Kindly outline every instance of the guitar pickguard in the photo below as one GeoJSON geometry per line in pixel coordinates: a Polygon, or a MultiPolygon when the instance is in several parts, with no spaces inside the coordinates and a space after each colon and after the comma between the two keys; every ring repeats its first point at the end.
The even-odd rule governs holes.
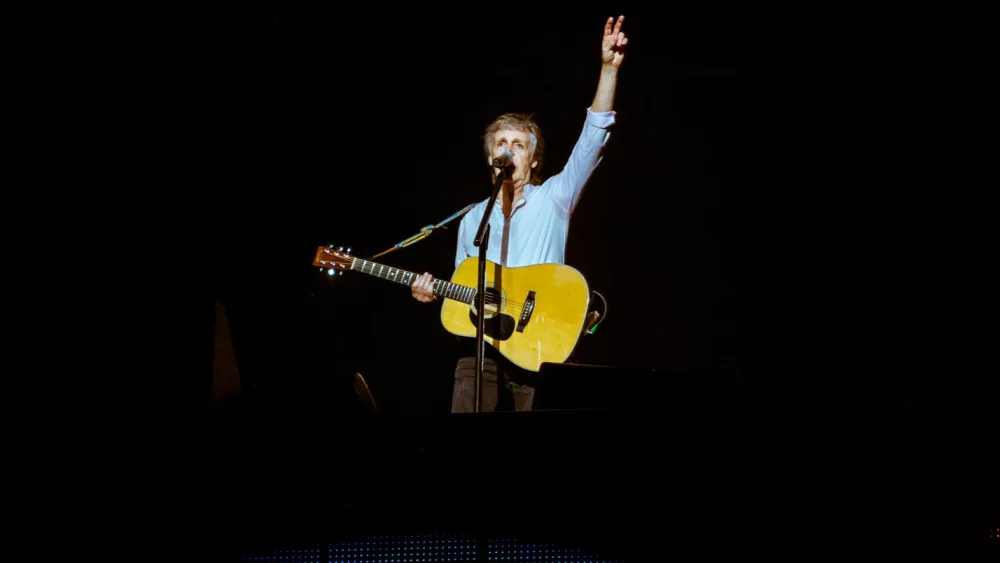
{"type": "MultiPolygon", "coordinates": [[[[484,334],[496,340],[505,341],[509,339],[514,333],[516,326],[516,321],[512,316],[501,313],[485,319],[484,326],[484,334]]],[[[477,318],[475,310],[470,309],[469,314],[469,319],[473,327],[477,326],[477,318]]]]}

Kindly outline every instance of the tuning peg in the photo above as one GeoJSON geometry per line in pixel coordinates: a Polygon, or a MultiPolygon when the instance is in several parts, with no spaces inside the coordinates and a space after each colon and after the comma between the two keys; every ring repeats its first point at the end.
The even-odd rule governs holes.
{"type": "Polygon", "coordinates": [[[351,248],[349,246],[346,250],[347,253],[350,253],[351,252],[351,248]]]}
{"type": "Polygon", "coordinates": [[[335,276],[337,272],[332,268],[328,270],[327,271],[328,275],[333,276],[335,276]]]}
{"type": "Polygon", "coordinates": [[[332,244],[328,244],[327,247],[329,248],[333,248],[333,245],[332,244]]]}
{"type": "Polygon", "coordinates": [[[344,251],[344,249],[341,245],[339,248],[338,246],[338,251],[344,251]]]}
{"type": "Polygon", "coordinates": [[[319,272],[321,272],[321,273],[325,271],[325,268],[319,268],[319,272]]]}

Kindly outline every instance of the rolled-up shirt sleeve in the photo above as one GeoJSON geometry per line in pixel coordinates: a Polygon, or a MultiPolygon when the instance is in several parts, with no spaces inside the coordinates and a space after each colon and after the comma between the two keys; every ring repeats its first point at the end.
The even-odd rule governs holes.
{"type": "Polygon", "coordinates": [[[546,180],[542,187],[556,202],[565,213],[571,214],[575,208],[590,177],[603,158],[603,150],[610,137],[610,130],[615,122],[615,111],[593,113],[588,107],[585,122],[580,135],[563,170],[546,180]]]}

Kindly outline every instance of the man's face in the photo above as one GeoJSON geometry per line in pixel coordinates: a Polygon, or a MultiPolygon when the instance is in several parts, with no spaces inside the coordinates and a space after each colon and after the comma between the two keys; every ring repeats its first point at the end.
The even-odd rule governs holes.
{"type": "MultiPolygon", "coordinates": [[[[492,165],[492,160],[505,152],[509,152],[514,155],[514,161],[515,167],[510,179],[517,186],[526,185],[531,178],[531,170],[537,166],[537,161],[532,161],[533,147],[530,137],[526,132],[517,130],[501,129],[493,137],[493,155],[488,159],[488,163],[492,165]]],[[[494,172],[498,174],[502,171],[494,167],[494,172]]]]}

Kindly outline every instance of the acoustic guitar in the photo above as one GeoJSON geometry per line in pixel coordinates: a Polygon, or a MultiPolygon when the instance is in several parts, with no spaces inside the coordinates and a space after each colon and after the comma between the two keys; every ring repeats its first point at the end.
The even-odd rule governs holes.
{"type": "MultiPolygon", "coordinates": [[[[484,341],[515,364],[527,370],[538,372],[542,362],[564,363],[574,350],[583,331],[589,305],[590,293],[587,282],[576,269],[562,264],[543,264],[511,268],[487,261],[485,272],[485,304],[484,341]]],[[[469,257],[458,266],[449,281],[434,278],[432,285],[433,294],[443,298],[441,320],[445,329],[458,336],[475,338],[477,329],[476,298],[478,283],[478,257],[469,257]]],[[[312,262],[314,266],[330,269],[332,274],[350,270],[360,272],[409,286],[418,278],[419,274],[355,257],[341,248],[319,247],[312,262]]]]}

